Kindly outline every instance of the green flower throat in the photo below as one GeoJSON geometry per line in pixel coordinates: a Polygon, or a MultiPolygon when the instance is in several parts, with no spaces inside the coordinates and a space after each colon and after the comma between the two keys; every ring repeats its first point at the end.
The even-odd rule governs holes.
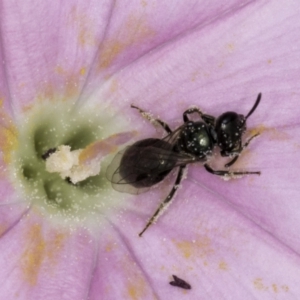
{"type": "MultiPolygon", "coordinates": [[[[79,220],[104,209],[107,205],[111,206],[114,198],[110,196],[111,191],[110,184],[105,178],[103,170],[99,175],[91,177],[75,185],[66,180],[61,178],[58,173],[50,173],[46,170],[45,155],[49,150],[56,148],[61,145],[68,145],[73,150],[81,149],[93,142],[101,139],[105,136],[109,135],[107,111],[105,117],[95,113],[95,109],[77,110],[70,110],[70,103],[61,102],[56,104],[50,103],[45,103],[37,105],[32,109],[24,114],[24,117],[18,129],[19,134],[18,141],[18,147],[14,153],[12,158],[13,162],[14,176],[13,180],[21,190],[30,203],[39,206],[42,212],[49,214],[53,217],[62,217],[65,219],[75,219],[79,220]]],[[[104,160],[104,171],[106,162],[104,160]]]]}

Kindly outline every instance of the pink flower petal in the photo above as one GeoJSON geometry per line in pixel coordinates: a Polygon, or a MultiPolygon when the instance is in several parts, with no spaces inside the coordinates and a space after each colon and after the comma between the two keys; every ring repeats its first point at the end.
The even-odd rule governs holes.
{"type": "Polygon", "coordinates": [[[277,297],[281,299],[293,299],[294,295],[299,295],[300,291],[298,283],[300,259],[295,252],[273,236],[254,223],[223,198],[209,190],[201,189],[195,183],[188,180],[184,185],[171,208],[160,218],[157,224],[149,228],[142,238],[138,237],[138,233],[145,224],[148,214],[155,210],[159,198],[145,202],[146,198],[134,200],[134,205],[124,214],[116,214],[111,221],[112,227],[105,230],[105,235],[101,236],[97,271],[92,286],[93,299],[97,299],[97,294],[103,294],[107,299],[122,298],[129,298],[129,291],[138,294],[137,298],[150,299],[155,290],[156,297],[163,299],[168,297],[174,299],[185,296],[190,299],[200,296],[206,299],[273,299],[277,297]],[[184,279],[192,285],[192,289],[187,292],[170,286],[169,283],[172,273],[184,279]],[[127,276],[124,280],[119,280],[124,271],[127,276]],[[145,213],[137,213],[139,206],[145,213]],[[109,276],[114,269],[117,275],[109,276]],[[106,280],[100,280],[104,275],[106,280]]]}
{"type": "Polygon", "coordinates": [[[131,112],[127,103],[133,103],[164,117],[178,118],[189,105],[199,105],[203,110],[217,116],[226,109],[235,109],[238,101],[238,108],[242,111],[248,111],[259,92],[263,93],[262,103],[251,121],[254,125],[255,119],[264,113],[264,120],[269,125],[275,126],[291,118],[292,105],[285,105],[297,97],[298,86],[295,80],[297,73],[295,62],[299,58],[299,54],[296,50],[291,52],[291,44],[295,50],[298,42],[296,38],[298,25],[297,3],[291,1],[282,9],[281,5],[274,4],[264,5],[258,2],[245,8],[233,17],[229,16],[221,21],[210,25],[205,30],[200,27],[149,53],[141,59],[132,64],[112,78],[110,88],[114,87],[116,92],[112,94],[110,89],[100,96],[113,102],[121,98],[120,105],[125,106],[131,112]],[[284,114],[279,114],[273,119],[262,111],[263,105],[266,112],[281,108],[284,114]],[[155,109],[152,103],[156,100],[155,109]],[[289,93],[285,91],[291,89],[289,93]]]}
{"type": "Polygon", "coordinates": [[[1,294],[3,298],[12,299],[35,299],[42,298],[46,300],[66,298],[73,299],[81,299],[86,297],[88,293],[90,280],[93,273],[95,254],[96,256],[97,243],[91,235],[83,229],[72,232],[53,227],[50,223],[45,222],[31,212],[1,239],[0,247],[1,251],[0,264],[5,267],[0,271],[1,289],[1,294]]]}
{"type": "Polygon", "coordinates": [[[22,106],[28,106],[38,100],[52,99],[67,99],[78,96],[82,87],[85,83],[85,79],[98,47],[105,33],[106,23],[113,5],[112,1],[76,1],[71,4],[63,2],[44,2],[29,0],[21,3],[14,1],[3,1],[1,13],[3,51],[2,58],[5,63],[5,72],[1,71],[5,79],[6,95],[17,113],[22,106]]]}
{"type": "MultiPolygon", "coordinates": [[[[184,1],[176,4],[140,1],[127,3],[120,2],[78,1],[74,4],[31,1],[21,2],[3,1],[1,8],[1,47],[0,57],[5,63],[0,72],[1,126],[0,137],[4,136],[8,118],[21,125],[20,112],[39,100],[50,99],[69,99],[98,104],[99,109],[115,108],[116,118],[111,119],[111,124],[117,123],[121,114],[127,117],[132,127],[144,133],[146,138],[154,132],[150,124],[144,123],[138,113],[130,108],[131,102],[152,112],[174,127],[182,123],[181,113],[192,104],[215,116],[229,109],[247,114],[259,92],[263,94],[262,102],[249,120],[248,127],[262,133],[245,152],[234,167],[262,171],[262,175],[225,182],[206,172],[200,164],[189,168],[188,179],[182,185],[172,206],[140,239],[137,235],[170,188],[165,182],[149,193],[134,197],[115,193],[124,203],[123,209],[116,208],[115,214],[104,216],[110,221],[105,229],[100,228],[98,249],[93,237],[85,231],[66,233],[36,216],[32,210],[27,218],[21,218],[27,207],[22,206],[10,215],[2,205],[0,212],[6,226],[0,244],[2,270],[0,274],[2,297],[25,299],[59,299],[62,293],[64,298],[119,299],[185,298],[226,299],[295,299],[300,293],[298,285],[299,269],[298,213],[299,185],[299,113],[298,96],[299,26],[299,3],[293,0],[283,4],[272,1],[230,1],[225,4],[197,1],[184,1]],[[172,273],[192,284],[192,290],[187,292],[169,285],[172,273]]],[[[13,201],[13,192],[5,187],[7,181],[3,180],[0,187],[9,201],[13,201]]],[[[2,161],[5,147],[1,143],[2,161]]]]}
{"type": "Polygon", "coordinates": [[[13,1],[4,1],[2,5],[2,35],[3,46],[2,60],[6,63],[2,74],[5,96],[9,98],[14,111],[18,112],[20,104],[27,107],[35,100],[51,98],[62,99],[77,98],[81,93],[83,86],[88,91],[95,88],[95,84],[103,86],[107,77],[141,57],[157,46],[182,34],[200,24],[204,26],[229,12],[234,12],[252,1],[244,1],[242,5],[236,0],[232,0],[224,4],[205,4],[192,0],[178,2],[173,8],[169,3],[151,2],[137,0],[128,4],[122,2],[102,1],[91,0],[87,1],[76,1],[71,5],[67,3],[42,2],[33,0],[28,0],[21,5],[13,1]],[[166,19],[165,11],[169,12],[166,19]]]}

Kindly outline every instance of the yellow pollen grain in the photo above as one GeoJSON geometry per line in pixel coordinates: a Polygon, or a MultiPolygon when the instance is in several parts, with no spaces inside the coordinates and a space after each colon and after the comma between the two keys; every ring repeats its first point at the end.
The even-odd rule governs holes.
{"type": "Polygon", "coordinates": [[[82,67],[79,72],[80,72],[80,75],[83,76],[86,74],[86,68],[84,67],[82,67]]]}
{"type": "Polygon", "coordinates": [[[66,74],[66,71],[62,68],[64,67],[62,67],[58,65],[58,66],[55,67],[55,72],[59,74],[66,74]]]}
{"type": "Polygon", "coordinates": [[[144,294],[145,296],[146,291],[145,286],[146,288],[145,282],[141,277],[137,277],[136,279],[135,277],[134,283],[132,283],[130,282],[127,287],[127,291],[128,293],[129,299],[136,300],[144,299],[143,298],[144,294]]]}
{"type": "Polygon", "coordinates": [[[289,287],[286,285],[282,285],[281,288],[284,292],[289,292],[289,287]]]}
{"type": "Polygon", "coordinates": [[[224,270],[224,271],[228,270],[228,266],[226,262],[222,261],[219,263],[219,268],[220,270],[224,270]]]}
{"type": "Polygon", "coordinates": [[[257,278],[253,281],[254,287],[258,290],[266,290],[269,288],[267,287],[263,284],[262,278],[257,278]]]}
{"type": "Polygon", "coordinates": [[[223,68],[225,64],[225,63],[226,62],[222,61],[218,64],[218,68],[223,68]]]}
{"type": "Polygon", "coordinates": [[[107,252],[111,252],[113,249],[114,248],[112,243],[110,243],[106,245],[105,250],[107,252]]]}
{"type": "Polygon", "coordinates": [[[235,45],[232,43],[228,43],[227,46],[227,50],[228,48],[229,52],[233,52],[235,49],[235,45]]]}
{"type": "Polygon", "coordinates": [[[141,4],[144,8],[145,7],[149,4],[144,0],[141,0],[141,4]]]}

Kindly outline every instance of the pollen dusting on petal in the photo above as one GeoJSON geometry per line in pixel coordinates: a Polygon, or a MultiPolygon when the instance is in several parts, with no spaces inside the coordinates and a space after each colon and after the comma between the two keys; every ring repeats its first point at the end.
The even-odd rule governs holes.
{"type": "MultiPolygon", "coordinates": [[[[264,126],[265,125],[260,125],[248,131],[249,136],[251,136],[257,133],[264,134],[264,133],[269,134],[271,139],[274,140],[284,141],[285,140],[291,139],[292,137],[291,135],[283,131],[281,131],[278,129],[273,128],[264,126]]],[[[260,137],[261,136],[257,137],[259,139],[260,137]]]]}
{"type": "Polygon", "coordinates": [[[100,71],[103,69],[108,68],[123,51],[130,47],[133,47],[138,44],[146,40],[155,36],[155,32],[150,26],[146,24],[145,19],[141,19],[131,15],[125,20],[124,24],[121,24],[120,30],[116,30],[117,34],[121,37],[117,39],[112,39],[105,42],[103,49],[100,51],[99,55],[98,70],[100,71]]]}
{"type": "Polygon", "coordinates": [[[234,52],[235,48],[236,50],[236,45],[232,42],[231,42],[227,44],[226,45],[227,50],[231,53],[234,52]]]}
{"type": "Polygon", "coordinates": [[[44,267],[48,268],[48,273],[58,262],[57,257],[63,248],[63,243],[66,235],[57,232],[50,234],[50,238],[46,240],[43,235],[41,226],[36,224],[30,227],[25,237],[28,247],[23,253],[20,264],[21,263],[23,274],[25,279],[30,285],[34,285],[37,283],[40,271],[44,267]]]}
{"type": "Polygon", "coordinates": [[[3,99],[0,99],[0,118],[4,125],[0,127],[0,150],[1,150],[4,163],[8,164],[11,160],[11,155],[12,151],[16,149],[18,145],[18,132],[15,126],[12,122],[10,118],[2,111],[3,99]]]}
{"type": "Polygon", "coordinates": [[[99,61],[99,65],[98,65],[100,70],[105,68],[109,67],[117,56],[126,48],[126,44],[116,40],[111,40],[106,43],[104,48],[101,52],[101,55],[99,61]]]}
{"type": "Polygon", "coordinates": [[[80,45],[85,46],[87,45],[92,46],[96,45],[96,39],[91,32],[88,31],[83,28],[85,26],[81,25],[79,29],[78,38],[79,43],[80,45]]]}
{"type": "Polygon", "coordinates": [[[175,242],[175,244],[177,248],[183,256],[187,259],[189,259],[191,257],[192,253],[192,248],[191,243],[187,241],[182,241],[184,242],[175,242]]]}
{"type": "MultiPolygon", "coordinates": [[[[70,70],[61,65],[56,65],[53,70],[54,70],[60,80],[62,80],[62,90],[60,90],[60,93],[57,93],[55,86],[55,83],[49,82],[42,82],[38,89],[38,92],[35,98],[36,101],[40,102],[51,101],[55,100],[55,102],[59,101],[63,101],[74,100],[80,91],[81,81],[84,80],[83,74],[84,75],[86,71],[85,67],[81,67],[75,70],[70,70]]],[[[25,111],[32,108],[32,105],[23,109],[25,111]]]]}
{"type": "Polygon", "coordinates": [[[148,5],[147,1],[143,0],[141,0],[141,4],[144,8],[145,7],[148,5]]]}
{"type": "Polygon", "coordinates": [[[220,261],[219,264],[219,269],[222,270],[227,271],[228,269],[228,264],[224,261],[220,261]]]}
{"type": "Polygon", "coordinates": [[[145,280],[141,277],[136,277],[133,282],[129,282],[127,286],[128,295],[127,299],[136,300],[143,299],[146,293],[146,285],[147,287],[145,280]]]}
{"type": "Polygon", "coordinates": [[[258,290],[266,290],[264,291],[268,290],[268,287],[264,285],[262,278],[257,278],[253,281],[254,287],[258,290]]]}
{"type": "Polygon", "coordinates": [[[61,67],[63,66],[57,65],[55,68],[55,72],[58,74],[64,74],[67,72],[61,67]]]}
{"type": "Polygon", "coordinates": [[[290,289],[288,285],[284,284],[280,284],[274,283],[266,284],[264,279],[260,277],[253,279],[253,285],[255,289],[260,291],[267,292],[273,292],[274,294],[287,293],[291,290],[290,289]]]}
{"type": "Polygon", "coordinates": [[[78,44],[83,47],[89,46],[93,46],[97,45],[97,35],[96,37],[97,27],[96,29],[97,24],[86,14],[81,12],[80,8],[78,8],[74,5],[71,10],[69,17],[67,20],[67,26],[76,31],[77,35],[78,44]]]}
{"type": "Polygon", "coordinates": [[[206,259],[210,256],[214,254],[215,252],[212,246],[211,241],[207,236],[203,236],[192,242],[190,241],[183,241],[177,242],[179,241],[173,241],[175,245],[183,257],[187,259],[193,259],[197,257],[202,257],[200,258],[206,259]]]}
{"type": "Polygon", "coordinates": [[[17,130],[13,125],[9,128],[0,128],[0,148],[3,154],[3,158],[4,162],[8,164],[11,160],[11,152],[15,149],[17,148],[17,130]]]}

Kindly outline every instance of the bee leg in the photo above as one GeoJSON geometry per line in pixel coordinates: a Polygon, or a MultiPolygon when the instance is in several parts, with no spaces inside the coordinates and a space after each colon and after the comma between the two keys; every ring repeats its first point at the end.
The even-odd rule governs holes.
{"type": "Polygon", "coordinates": [[[237,160],[239,158],[239,154],[237,154],[229,163],[225,164],[225,167],[228,168],[234,164],[237,160]]]}
{"type": "Polygon", "coordinates": [[[199,108],[195,107],[192,107],[188,109],[183,113],[183,119],[185,123],[189,121],[190,121],[188,117],[189,114],[195,113],[195,112],[199,114],[200,118],[201,116],[202,118],[203,114],[199,108]]]}
{"type": "Polygon", "coordinates": [[[139,234],[140,238],[144,232],[148,229],[148,227],[154,223],[167,207],[167,206],[171,204],[171,201],[173,198],[183,178],[184,171],[186,166],[180,166],[179,169],[175,183],[172,189],[169,194],[165,199],[160,205],[157,209],[153,215],[149,220],[144,228],[139,234]]]}
{"type": "Polygon", "coordinates": [[[200,109],[196,107],[193,107],[187,110],[183,113],[183,119],[185,123],[189,121],[188,115],[196,112],[197,113],[198,113],[200,117],[206,124],[211,126],[211,128],[214,128],[215,122],[216,121],[215,117],[212,116],[207,114],[203,114],[201,110],[200,109]]]}
{"type": "Polygon", "coordinates": [[[131,108],[133,108],[137,109],[142,116],[143,117],[155,125],[156,124],[158,124],[163,127],[163,128],[168,134],[172,133],[172,131],[167,123],[166,123],[159,119],[153,118],[151,114],[137,107],[138,106],[131,105],[131,108]]]}
{"type": "Polygon", "coordinates": [[[244,149],[250,144],[251,140],[255,138],[260,135],[260,133],[256,133],[256,134],[250,137],[243,146],[240,147],[239,151],[233,159],[233,160],[226,164],[225,167],[227,168],[231,166],[236,162],[239,157],[239,156],[244,149]]]}
{"type": "Polygon", "coordinates": [[[204,164],[205,169],[210,173],[214,174],[215,175],[222,176],[226,176],[226,175],[230,176],[239,175],[247,175],[252,174],[259,175],[262,173],[259,171],[251,172],[247,171],[237,172],[233,171],[221,170],[213,170],[208,164],[204,164]]]}

